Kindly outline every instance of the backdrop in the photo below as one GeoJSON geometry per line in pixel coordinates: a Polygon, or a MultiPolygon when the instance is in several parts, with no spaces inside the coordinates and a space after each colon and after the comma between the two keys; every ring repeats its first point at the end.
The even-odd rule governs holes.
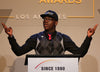
{"type": "MultiPolygon", "coordinates": [[[[13,29],[13,33],[17,41],[20,46],[24,44],[27,39],[28,38],[32,35],[41,31],[43,31],[42,22],[42,20],[39,15],[43,13],[48,10],[53,10],[57,12],[59,16],[59,22],[57,26],[57,31],[64,33],[71,37],[74,42],[80,47],[85,38],[86,37],[88,28],[92,27],[96,24],[100,24],[100,0],[0,0],[0,72],[27,72],[27,66],[24,66],[24,61],[26,54],[23,55],[18,57],[13,53],[9,44],[7,37],[8,37],[5,33],[1,25],[1,23],[5,23],[9,28],[10,25],[13,29]]],[[[99,44],[100,38],[100,25],[99,25],[94,35],[88,52],[85,57],[81,58],[79,64],[79,72],[100,72],[100,56],[99,52],[100,48],[100,42],[99,44]]],[[[29,54],[35,54],[35,51],[33,50],[28,53],[29,54]]],[[[70,52],[66,52],[67,55],[70,52]]]]}

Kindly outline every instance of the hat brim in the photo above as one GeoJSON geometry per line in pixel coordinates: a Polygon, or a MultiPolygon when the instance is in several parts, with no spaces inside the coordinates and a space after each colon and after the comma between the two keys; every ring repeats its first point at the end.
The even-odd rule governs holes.
{"type": "Polygon", "coordinates": [[[40,16],[43,18],[47,16],[50,17],[55,18],[55,17],[49,14],[41,14],[40,16]]]}

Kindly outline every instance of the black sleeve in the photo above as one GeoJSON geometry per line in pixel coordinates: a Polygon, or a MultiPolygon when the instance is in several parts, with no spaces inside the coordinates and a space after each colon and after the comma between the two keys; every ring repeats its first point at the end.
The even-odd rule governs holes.
{"type": "Polygon", "coordinates": [[[9,42],[11,46],[12,51],[18,56],[22,55],[28,52],[33,49],[35,49],[37,41],[36,35],[31,36],[27,41],[26,41],[24,45],[20,46],[18,44],[16,41],[17,40],[13,37],[15,36],[9,37],[8,38],[9,42]]]}
{"type": "Polygon", "coordinates": [[[64,46],[65,50],[67,50],[74,54],[77,54],[83,57],[88,51],[90,44],[90,43],[92,39],[92,37],[89,38],[87,35],[84,41],[80,47],[79,47],[70,39],[71,38],[66,35],[63,35],[64,42],[64,46]]]}

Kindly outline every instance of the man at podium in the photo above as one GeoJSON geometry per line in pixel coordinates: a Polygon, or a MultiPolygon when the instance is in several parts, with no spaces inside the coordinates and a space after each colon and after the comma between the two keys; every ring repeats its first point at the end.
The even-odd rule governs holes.
{"type": "Polygon", "coordinates": [[[4,24],[2,22],[3,28],[4,26],[5,31],[8,35],[8,39],[11,46],[12,51],[18,56],[20,56],[32,50],[33,49],[35,49],[36,55],[41,55],[45,56],[52,55],[64,55],[64,53],[66,50],[72,53],[73,54],[79,54],[80,56],[84,56],[87,52],[89,48],[92,37],[92,36],[95,32],[96,29],[98,25],[97,24],[93,27],[95,28],[89,28],[87,32],[87,35],[84,41],[80,47],[79,47],[73,42],[69,36],[59,32],[56,29],[56,27],[58,23],[58,17],[57,13],[51,10],[46,11],[44,14],[39,15],[42,17],[43,21],[43,23],[44,31],[41,32],[33,35],[29,37],[29,40],[28,38],[26,42],[23,46],[19,46],[13,34],[13,30],[10,26],[9,28],[4,24]]]}

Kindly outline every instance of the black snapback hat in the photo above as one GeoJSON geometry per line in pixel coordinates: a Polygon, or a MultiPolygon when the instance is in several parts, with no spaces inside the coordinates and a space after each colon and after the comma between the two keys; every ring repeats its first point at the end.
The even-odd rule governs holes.
{"type": "Polygon", "coordinates": [[[39,15],[43,18],[47,16],[54,18],[57,22],[58,21],[58,17],[57,13],[51,10],[46,11],[44,14],[39,15]]]}

